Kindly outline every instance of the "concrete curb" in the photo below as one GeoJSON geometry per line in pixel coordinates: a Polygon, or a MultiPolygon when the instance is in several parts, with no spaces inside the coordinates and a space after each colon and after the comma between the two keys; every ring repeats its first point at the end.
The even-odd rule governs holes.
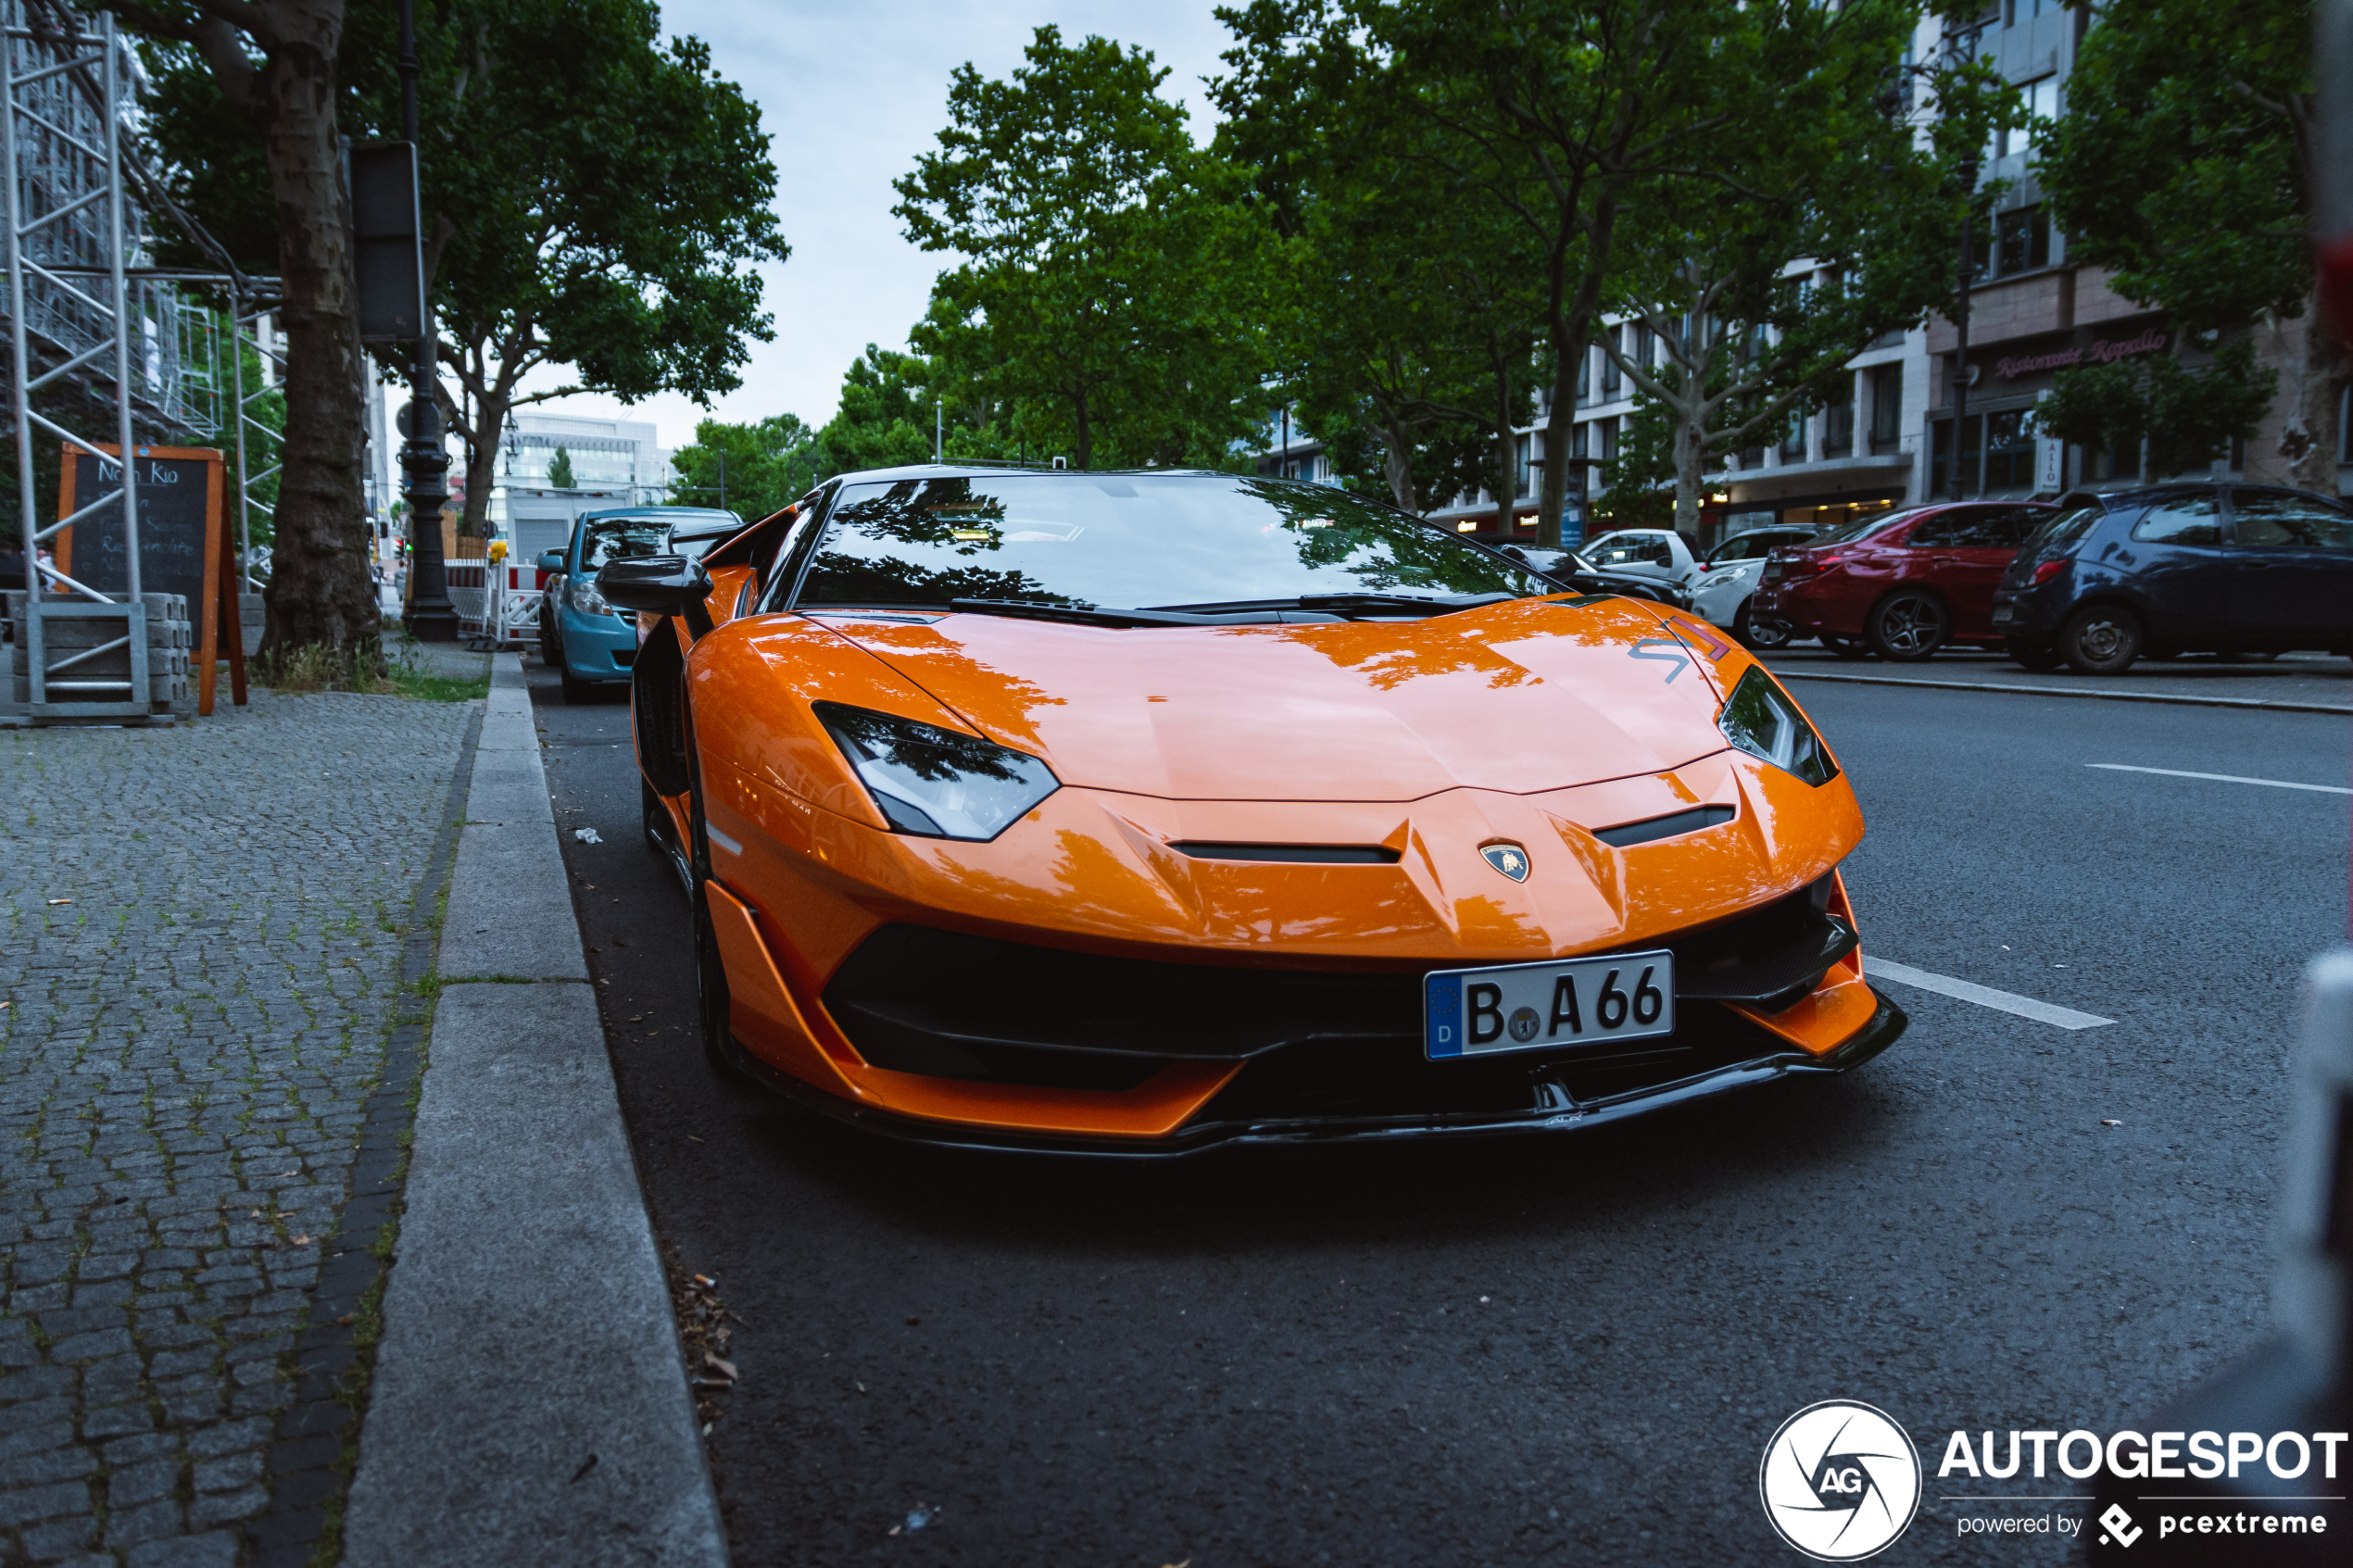
{"type": "Polygon", "coordinates": [[[1915,679],[1906,677],[1846,674],[1786,669],[1767,665],[1777,678],[2036,696],[2068,698],[2109,700],[2345,715],[2353,715],[2353,706],[2307,703],[2093,689],[2058,688],[2020,684],[1915,679]]]}
{"type": "Polygon", "coordinates": [[[444,930],[443,982],[416,1122],[398,1248],[384,1303],[384,1331],[345,1524],[346,1562],[356,1568],[473,1568],[482,1562],[725,1565],[725,1540],[684,1374],[674,1318],[625,1132],[560,859],[520,655],[497,655],[444,930]],[[449,984],[453,972],[526,983],[449,984]]]}

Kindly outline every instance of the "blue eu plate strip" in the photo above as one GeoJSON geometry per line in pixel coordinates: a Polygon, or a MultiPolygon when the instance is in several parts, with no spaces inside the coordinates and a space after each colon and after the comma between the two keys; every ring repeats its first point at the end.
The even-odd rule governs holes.
{"type": "Polygon", "coordinates": [[[1426,976],[1426,1054],[1431,1058],[1461,1056],[1463,1047],[1461,1017],[1462,978],[1457,973],[1435,973],[1426,976]]]}

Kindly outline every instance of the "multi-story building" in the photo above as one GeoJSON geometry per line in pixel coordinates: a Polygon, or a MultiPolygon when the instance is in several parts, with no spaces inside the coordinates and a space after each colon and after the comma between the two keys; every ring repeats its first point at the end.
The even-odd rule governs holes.
{"type": "MultiPolygon", "coordinates": [[[[1852,392],[1757,445],[1729,455],[1706,476],[1702,543],[1770,521],[1832,524],[1866,511],[1949,495],[1957,460],[1965,495],[2016,499],[2138,476],[2139,458],[2064,446],[2037,433],[2032,410],[2062,370],[2177,349],[2171,322],[2114,293],[2105,270],[2071,261],[2065,234],[2051,222],[2035,170],[2033,129],[2004,132],[1982,157],[1980,181],[2004,184],[1992,219],[1975,236],[1967,370],[1959,365],[1957,327],[1941,316],[1912,331],[1892,333],[1851,360],[1852,392]],[[1968,375],[1967,423],[1956,431],[1955,386],[1968,375]]],[[[2067,76],[2091,21],[2091,8],[2047,0],[1991,0],[1971,36],[1957,41],[2018,85],[2032,114],[2045,120],[2065,111],[2067,76]]],[[[1586,533],[1597,486],[1588,461],[1609,462],[1636,405],[1633,391],[1600,347],[1591,350],[1579,384],[1565,539],[1586,533]]],[[[1533,535],[1542,476],[1547,408],[1540,395],[1533,423],[1516,433],[1518,493],[1504,508],[1485,489],[1432,510],[1431,520],[1490,539],[1533,535]]],[[[2285,392],[2262,430],[2213,465],[2215,476],[2285,483],[2275,445],[2287,404],[2285,392]]],[[[1323,448],[1285,421],[1260,458],[1263,472],[1328,478],[1323,448]]],[[[1604,325],[1627,357],[1656,363],[1660,348],[1639,324],[1611,320],[1604,325]]],[[[1957,46],[1944,22],[1924,17],[1914,38],[1913,58],[1925,59],[1957,46]]],[[[2276,364],[2301,349],[2297,336],[2258,333],[2259,353],[2276,364]]],[[[2340,410],[2340,462],[2353,462],[2353,405],[2340,410]]]]}
{"type": "Polygon", "coordinates": [[[582,491],[609,505],[655,504],[668,500],[676,480],[669,449],[659,446],[657,428],[651,422],[541,412],[520,412],[513,416],[513,431],[501,442],[487,517],[495,535],[509,536],[516,504],[527,500],[558,499],[582,491]],[[573,469],[568,493],[550,484],[550,471],[560,448],[573,469]]]}

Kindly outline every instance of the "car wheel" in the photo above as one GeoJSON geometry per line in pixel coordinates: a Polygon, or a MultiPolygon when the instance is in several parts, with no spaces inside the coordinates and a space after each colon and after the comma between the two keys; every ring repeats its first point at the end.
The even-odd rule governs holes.
{"type": "Polygon", "coordinates": [[[2030,671],[2045,673],[2057,669],[2064,661],[2063,657],[2056,648],[2014,637],[2005,640],[2004,650],[2007,657],[2030,671]]]}
{"type": "Polygon", "coordinates": [[[2138,617],[2126,608],[2110,604],[2097,604],[2077,610],[2066,622],[2057,638],[2058,649],[2068,665],[2081,674],[2113,675],[2127,670],[2138,657],[2144,635],[2138,617]]]}
{"type": "Polygon", "coordinates": [[[749,1091],[759,1085],[739,1063],[740,1047],[733,1039],[730,1024],[730,990],[716,937],[714,922],[704,884],[698,884],[694,901],[694,944],[697,971],[697,992],[699,1027],[706,1060],[713,1075],[729,1087],[749,1091]]]}
{"type": "Polygon", "coordinates": [[[1786,646],[1791,640],[1791,630],[1785,622],[1769,619],[1759,621],[1753,615],[1753,599],[1743,603],[1735,617],[1732,630],[1736,639],[1753,649],[1769,650],[1786,646]]]}
{"type": "Polygon", "coordinates": [[[1860,639],[1847,638],[1823,633],[1818,638],[1821,645],[1841,659],[1857,660],[1869,657],[1872,650],[1860,639]]]}
{"type": "Polygon", "coordinates": [[[1888,660],[1910,662],[1929,659],[1943,646],[1950,632],[1950,616],[1943,602],[1931,593],[1913,589],[1897,591],[1881,601],[1866,620],[1866,638],[1874,653],[1888,660]]]}

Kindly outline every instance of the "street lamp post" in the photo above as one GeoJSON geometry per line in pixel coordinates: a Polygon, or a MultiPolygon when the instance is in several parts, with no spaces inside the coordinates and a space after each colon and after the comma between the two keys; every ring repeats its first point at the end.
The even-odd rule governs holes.
{"type": "MultiPolygon", "coordinates": [[[[422,641],[455,641],[458,617],[449,598],[440,523],[449,495],[445,473],[448,466],[435,392],[434,332],[429,296],[422,312],[410,376],[411,398],[408,431],[401,456],[411,534],[411,592],[406,624],[422,641]]],[[[419,143],[418,79],[420,70],[415,44],[413,0],[399,0],[400,52],[398,68],[402,82],[403,135],[413,146],[419,143]]]]}

